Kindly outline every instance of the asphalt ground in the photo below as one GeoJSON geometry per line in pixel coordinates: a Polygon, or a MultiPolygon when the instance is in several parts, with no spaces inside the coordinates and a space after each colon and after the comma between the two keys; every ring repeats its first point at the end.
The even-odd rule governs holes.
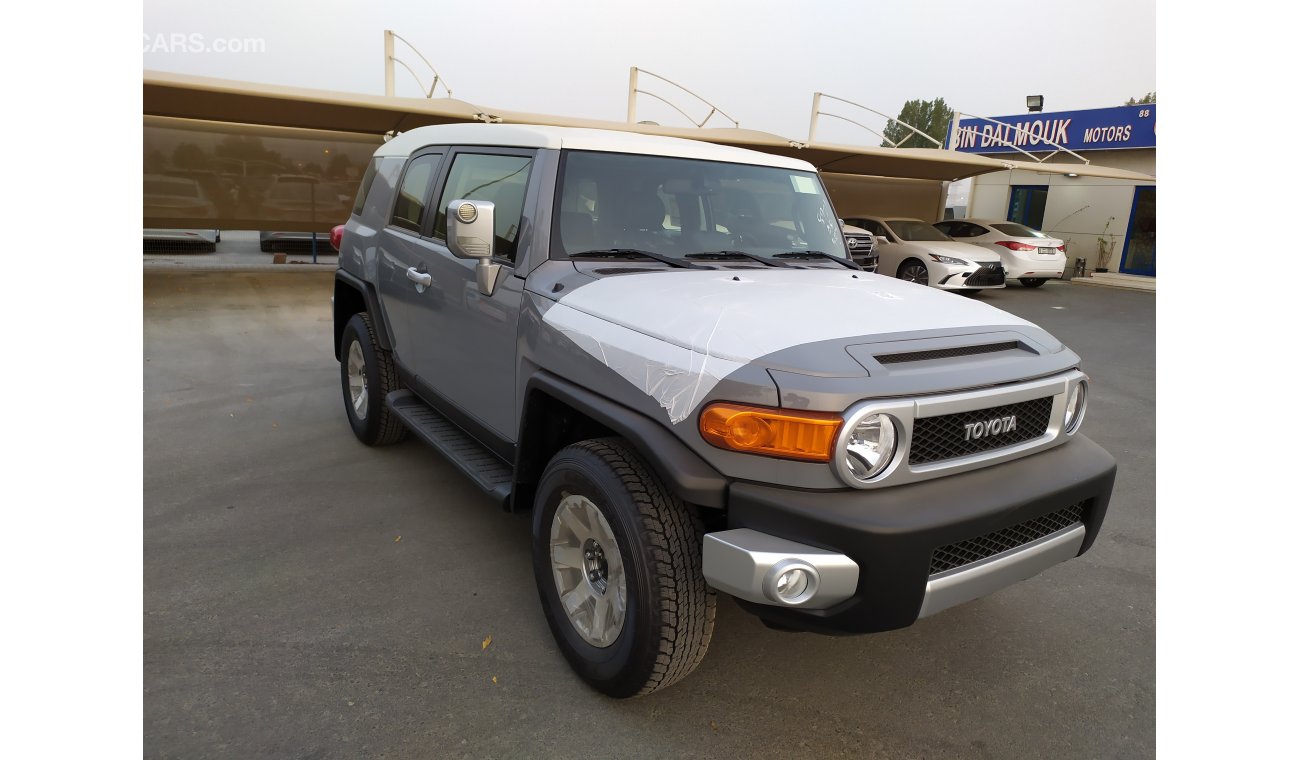
{"type": "Polygon", "coordinates": [[[721,596],[712,646],[701,667],[685,681],[649,697],[618,702],[594,692],[569,671],[546,628],[530,570],[528,517],[500,512],[446,462],[416,440],[375,450],[356,442],[346,423],[331,341],[329,272],[153,272],[144,274],[144,733],[147,758],[618,757],[1132,758],[1155,755],[1155,295],[1053,282],[1035,291],[1015,285],[977,297],[1040,324],[1080,353],[1093,380],[1085,432],[1120,460],[1117,487],[1101,534],[1091,552],[1022,583],[894,632],[853,638],[773,632],[721,596]]]}

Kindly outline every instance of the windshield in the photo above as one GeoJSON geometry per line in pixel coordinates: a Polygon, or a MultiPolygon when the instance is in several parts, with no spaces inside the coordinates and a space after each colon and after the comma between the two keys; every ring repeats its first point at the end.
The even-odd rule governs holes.
{"type": "Polygon", "coordinates": [[[769,258],[788,253],[817,251],[848,259],[836,216],[816,173],[779,168],[668,157],[565,150],[557,194],[559,209],[553,228],[552,254],[561,257],[587,252],[632,249],[679,259],[695,254],[731,251],[769,258]]]}
{"type": "Polygon", "coordinates": [[[1018,237],[1025,237],[1046,238],[1046,235],[1038,231],[1022,225],[1013,223],[1000,223],[990,225],[997,230],[1007,235],[1018,237]]]}
{"type": "Polygon", "coordinates": [[[889,227],[902,241],[951,241],[949,237],[931,225],[915,220],[896,219],[886,221],[889,227]]]}

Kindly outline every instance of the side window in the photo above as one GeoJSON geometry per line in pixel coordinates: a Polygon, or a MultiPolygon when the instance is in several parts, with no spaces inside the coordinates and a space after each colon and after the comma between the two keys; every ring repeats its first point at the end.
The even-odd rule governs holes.
{"type": "Polygon", "coordinates": [[[379,159],[374,157],[368,165],[366,170],[361,180],[360,187],[357,194],[352,211],[353,215],[360,215],[364,209],[365,201],[374,182],[378,171],[378,167],[379,159]]]}
{"type": "Polygon", "coordinates": [[[416,232],[420,232],[426,209],[425,203],[441,157],[440,153],[416,157],[409,162],[401,181],[390,224],[416,232]]]}
{"type": "Polygon", "coordinates": [[[945,234],[951,237],[957,237],[958,235],[957,222],[937,222],[933,226],[935,227],[945,234]]]}
{"type": "Polygon", "coordinates": [[[526,156],[461,153],[455,157],[436,209],[434,237],[445,239],[447,230],[446,207],[451,201],[461,199],[490,201],[495,204],[495,255],[514,262],[518,234],[532,159],[526,156]]]}

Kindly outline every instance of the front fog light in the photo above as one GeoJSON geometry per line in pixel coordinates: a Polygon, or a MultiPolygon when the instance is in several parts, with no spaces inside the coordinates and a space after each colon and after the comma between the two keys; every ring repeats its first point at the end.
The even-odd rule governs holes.
{"type": "Polygon", "coordinates": [[[768,573],[764,585],[765,595],[773,601],[788,605],[797,605],[806,601],[815,594],[819,580],[816,570],[806,563],[796,560],[786,560],[776,564],[768,573]]]}
{"type": "Polygon", "coordinates": [[[864,483],[877,475],[885,469],[893,458],[897,441],[896,427],[892,418],[884,414],[870,414],[857,421],[849,432],[843,452],[843,468],[854,479],[864,483]]]}
{"type": "Polygon", "coordinates": [[[1086,410],[1087,390],[1085,381],[1081,381],[1074,387],[1066,407],[1064,421],[1064,429],[1067,434],[1073,434],[1079,428],[1086,410]]]}

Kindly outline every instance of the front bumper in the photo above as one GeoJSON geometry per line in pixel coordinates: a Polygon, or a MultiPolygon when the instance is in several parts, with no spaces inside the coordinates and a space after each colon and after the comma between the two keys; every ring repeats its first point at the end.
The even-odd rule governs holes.
{"type": "Polygon", "coordinates": [[[706,553],[719,536],[743,547],[741,528],[812,550],[800,559],[841,563],[840,556],[856,566],[856,585],[848,597],[830,598],[824,609],[779,606],[743,599],[747,578],[762,577],[763,566],[729,584],[712,578],[712,584],[736,595],[741,606],[768,622],[782,627],[831,633],[865,633],[906,627],[925,615],[995,591],[1087,550],[1095,539],[1107,509],[1117,467],[1114,458],[1083,435],[1077,435],[1067,444],[1007,463],[924,482],[870,491],[804,491],[740,481],[729,486],[727,531],[706,535],[706,553]],[[936,550],[1034,521],[1074,505],[1082,505],[1081,527],[1072,525],[1011,550],[954,570],[932,574],[931,559],[936,550]]]}
{"type": "Polygon", "coordinates": [[[930,262],[930,284],[938,288],[950,290],[1005,288],[1006,275],[1001,262],[976,262],[966,265],[955,265],[938,262],[930,262]]]}

